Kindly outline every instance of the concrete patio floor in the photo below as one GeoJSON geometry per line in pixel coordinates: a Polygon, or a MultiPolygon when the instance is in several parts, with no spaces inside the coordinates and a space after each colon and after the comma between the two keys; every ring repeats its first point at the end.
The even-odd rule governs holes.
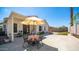
{"type": "MultiPolygon", "coordinates": [[[[0,51],[25,51],[27,49],[23,48],[23,38],[21,37],[19,38],[15,38],[14,42],[9,43],[1,45],[0,46],[0,51]]],[[[30,51],[58,51],[58,49],[47,45],[45,43],[40,49],[34,48],[30,51]]]]}
{"type": "Polygon", "coordinates": [[[46,45],[58,48],[59,51],[79,51],[79,39],[75,38],[74,36],[68,35],[69,36],[61,35],[49,35],[45,37],[48,37],[42,41],[44,42],[42,43],[48,44],[46,45]]]}
{"type": "Polygon", "coordinates": [[[23,43],[22,37],[19,38],[16,38],[14,41],[14,42],[4,44],[0,45],[0,51],[23,51],[25,49],[22,47],[23,43]]]}
{"type": "MultiPolygon", "coordinates": [[[[49,35],[45,36],[46,38],[41,41],[45,44],[39,49],[33,48],[32,51],[79,51],[79,39],[76,38],[70,35],[66,36],[64,35],[49,35]]],[[[0,46],[0,51],[23,51],[27,50],[23,48],[23,40],[21,36],[20,38],[16,38],[14,42],[1,45],[0,46]]]]}

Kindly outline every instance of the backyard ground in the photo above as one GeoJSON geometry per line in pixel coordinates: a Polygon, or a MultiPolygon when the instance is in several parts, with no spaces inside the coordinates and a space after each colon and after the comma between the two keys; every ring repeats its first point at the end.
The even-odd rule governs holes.
{"type": "Polygon", "coordinates": [[[74,37],[75,36],[67,35],[50,35],[46,36],[47,38],[43,40],[43,44],[44,43],[50,46],[58,48],[59,51],[79,51],[79,39],[74,37]]]}
{"type": "MultiPolygon", "coordinates": [[[[14,42],[1,45],[0,46],[0,51],[26,51],[25,47],[24,49],[23,46],[23,38],[21,37],[19,38],[15,38],[14,42]]],[[[54,47],[49,46],[45,44],[43,44],[43,46],[39,49],[35,48],[35,47],[30,50],[34,51],[58,51],[58,49],[54,47]]]]}
{"type": "MultiPolygon", "coordinates": [[[[67,35],[60,35],[53,34],[45,36],[46,38],[41,41],[45,44],[39,49],[33,48],[32,51],[79,51],[79,39],[74,37],[75,36],[67,35]]],[[[20,38],[16,38],[14,42],[1,45],[0,46],[0,51],[25,51],[27,50],[23,48],[23,39],[21,36],[20,38]]]]}

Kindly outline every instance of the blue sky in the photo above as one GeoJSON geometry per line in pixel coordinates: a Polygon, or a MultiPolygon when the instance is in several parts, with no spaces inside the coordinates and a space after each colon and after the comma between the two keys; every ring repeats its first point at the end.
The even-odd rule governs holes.
{"type": "MultiPolygon", "coordinates": [[[[51,26],[55,26],[56,27],[57,26],[58,27],[63,25],[68,26],[69,26],[70,20],[70,8],[68,7],[5,7],[7,8],[3,7],[0,7],[0,21],[2,21],[4,17],[8,17],[12,11],[19,13],[26,16],[36,15],[37,16],[40,18],[47,20],[48,24],[51,26]]],[[[74,13],[75,15],[78,11],[79,13],[79,8],[75,7],[77,8],[74,8],[74,13]]]]}

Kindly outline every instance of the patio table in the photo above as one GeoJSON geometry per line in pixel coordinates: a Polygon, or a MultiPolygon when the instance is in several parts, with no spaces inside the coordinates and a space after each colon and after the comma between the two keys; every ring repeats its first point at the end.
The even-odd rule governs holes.
{"type": "Polygon", "coordinates": [[[39,35],[30,35],[29,37],[28,35],[28,40],[35,41],[39,41],[40,39],[39,40],[39,35]]]}
{"type": "Polygon", "coordinates": [[[38,49],[43,46],[42,41],[41,43],[40,36],[38,35],[29,35],[27,40],[23,46],[25,48],[29,51],[30,50],[35,47],[38,49]]]}

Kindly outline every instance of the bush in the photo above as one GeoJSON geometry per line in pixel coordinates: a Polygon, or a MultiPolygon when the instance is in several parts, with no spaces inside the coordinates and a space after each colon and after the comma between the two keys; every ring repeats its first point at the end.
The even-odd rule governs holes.
{"type": "Polygon", "coordinates": [[[68,32],[58,32],[58,35],[68,35],[68,32]]]}
{"type": "Polygon", "coordinates": [[[64,26],[60,26],[62,27],[49,27],[49,31],[50,30],[53,32],[68,32],[68,27],[64,26]]]}
{"type": "Polygon", "coordinates": [[[37,35],[43,35],[45,33],[43,32],[38,32],[37,35]]]}
{"type": "Polygon", "coordinates": [[[0,28],[0,32],[2,32],[2,28],[0,28]]]}

